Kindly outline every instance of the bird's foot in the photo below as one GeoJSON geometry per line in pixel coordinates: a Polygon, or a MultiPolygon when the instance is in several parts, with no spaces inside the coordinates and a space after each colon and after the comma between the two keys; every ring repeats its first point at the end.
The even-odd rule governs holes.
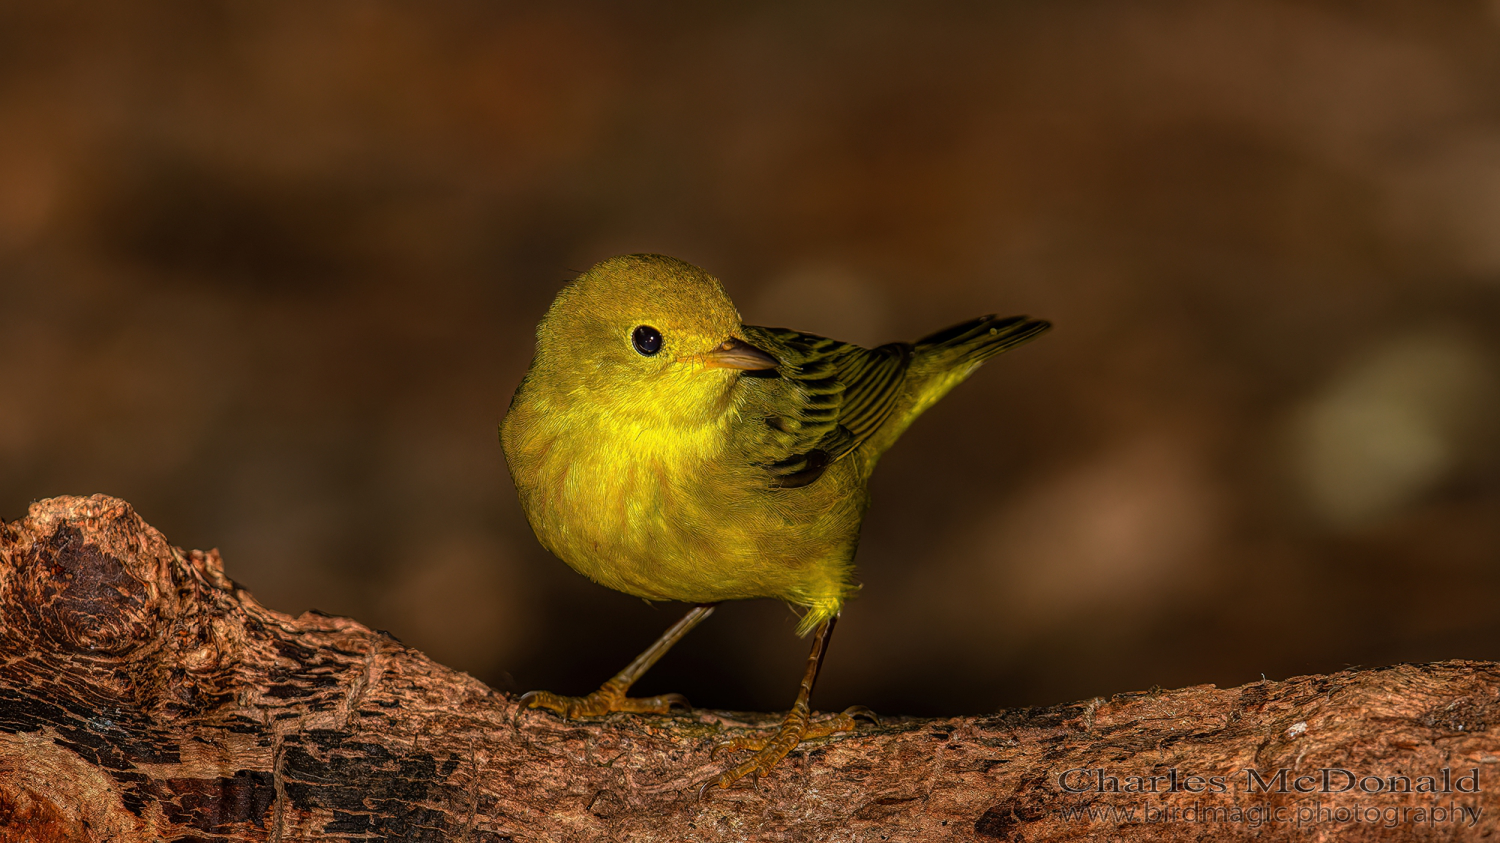
{"type": "Polygon", "coordinates": [[[803,741],[854,730],[860,717],[879,726],[879,719],[871,710],[863,706],[854,706],[839,714],[814,722],[804,713],[792,711],[775,732],[739,736],[719,744],[712,750],[711,757],[721,752],[754,750],[756,754],[739,765],[706,782],[699,790],[700,800],[714,786],[725,788],[748,775],[762,776],[803,741]]]}
{"type": "Polygon", "coordinates": [[[625,696],[626,687],[608,681],[599,689],[585,696],[577,697],[564,696],[545,691],[530,691],[520,698],[521,705],[531,708],[545,708],[567,719],[602,716],[614,712],[667,714],[673,706],[690,709],[689,701],[681,694],[670,694],[639,698],[625,696]]]}
{"type": "MultiPolygon", "coordinates": [[[[798,742],[828,736],[841,732],[855,730],[857,718],[863,718],[878,726],[880,721],[874,712],[863,706],[854,706],[839,714],[817,721],[808,720],[798,742]]],[[[715,756],[721,752],[735,752],[748,749],[760,752],[784,735],[795,718],[789,717],[777,731],[744,735],[719,743],[710,754],[715,756]]],[[[777,761],[779,757],[766,765],[766,770],[777,761]]]]}

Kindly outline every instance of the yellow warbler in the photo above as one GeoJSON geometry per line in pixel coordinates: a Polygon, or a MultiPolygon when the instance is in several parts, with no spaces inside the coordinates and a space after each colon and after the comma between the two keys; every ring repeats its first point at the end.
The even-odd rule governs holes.
{"type": "Polygon", "coordinates": [[[682,697],[627,698],[626,689],[721,600],[774,597],[806,610],[797,633],[817,632],[796,701],[779,729],[764,738],[740,738],[730,748],[757,750],[753,757],[704,784],[726,786],[745,775],[765,773],[803,739],[852,728],[857,709],[814,723],[807,703],[833,627],[851,585],[852,561],[868,499],[867,482],[878,460],[914,419],[990,357],[1040,335],[1050,324],[1021,317],[980,317],[916,341],[869,349],[796,331],[745,325],[716,278],[685,262],[657,255],[631,255],[604,260],[564,287],[539,325],[535,357],[501,426],[501,441],[524,509],[539,542],[577,571],[609,588],[650,600],[675,600],[699,604],[626,669],[584,698],[532,691],[522,702],[574,718],[618,711],[664,713],[682,697]]]}

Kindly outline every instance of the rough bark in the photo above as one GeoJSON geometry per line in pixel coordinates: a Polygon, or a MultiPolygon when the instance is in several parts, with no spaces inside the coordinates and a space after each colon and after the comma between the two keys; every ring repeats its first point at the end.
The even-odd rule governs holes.
{"type": "Polygon", "coordinates": [[[24,520],[0,526],[0,841],[627,840],[904,840],[1473,839],[1495,833],[1500,752],[1500,664],[1457,662],[1352,670],[1226,689],[1203,686],[949,720],[905,720],[803,745],[761,782],[696,798],[697,785],[723,768],[709,752],[723,737],[768,721],[703,711],[672,717],[619,716],[574,724],[517,707],[515,700],[351,620],[308,613],[298,619],[266,610],[224,575],[218,554],[174,549],[122,501],[100,496],[39,501],[24,520]],[[1323,769],[1443,787],[1440,793],[1318,792],[1323,769]],[[1296,792],[1301,775],[1311,775],[1314,792],[1296,792]],[[1267,781],[1263,793],[1246,771],[1267,781]]]}

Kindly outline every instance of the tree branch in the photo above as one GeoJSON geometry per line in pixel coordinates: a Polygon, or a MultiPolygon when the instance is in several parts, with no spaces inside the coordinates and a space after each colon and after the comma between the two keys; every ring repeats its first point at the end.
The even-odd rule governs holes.
{"type": "Polygon", "coordinates": [[[515,700],[351,620],[309,613],[297,619],[267,610],[225,576],[217,553],[174,549],[120,500],[99,496],[38,501],[25,519],[0,528],[0,841],[553,840],[1066,840],[1091,835],[1122,840],[1476,838],[1497,831],[1494,775],[1500,758],[1500,664],[1468,661],[1354,670],[1226,689],[1203,686],[949,720],[905,720],[803,745],[754,789],[748,783],[697,802],[695,788],[725,766],[709,750],[739,730],[773,721],[705,711],[670,717],[618,716],[573,724],[517,707],[515,700]]]}

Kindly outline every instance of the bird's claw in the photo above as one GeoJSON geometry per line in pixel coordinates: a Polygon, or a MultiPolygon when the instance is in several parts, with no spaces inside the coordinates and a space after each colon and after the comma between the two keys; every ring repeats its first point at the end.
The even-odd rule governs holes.
{"type": "Polygon", "coordinates": [[[742,735],[717,743],[710,751],[710,759],[716,758],[720,753],[731,753],[749,749],[757,751],[763,749],[768,739],[761,735],[742,735]]]}
{"type": "Polygon", "coordinates": [[[524,708],[545,708],[566,719],[603,716],[615,712],[667,715],[674,705],[689,710],[692,706],[684,695],[675,693],[643,698],[627,697],[623,690],[607,685],[583,697],[568,697],[545,691],[531,691],[522,695],[517,702],[524,708]]]}
{"type": "Polygon", "coordinates": [[[716,787],[723,789],[729,788],[731,784],[748,775],[752,783],[752,789],[758,789],[762,778],[768,773],[770,765],[761,766],[753,763],[753,758],[752,761],[709,779],[702,784],[697,793],[697,798],[700,802],[705,800],[710,790],[716,787]],[[747,772],[741,772],[744,767],[751,767],[747,772]]]}
{"type": "Polygon", "coordinates": [[[711,748],[709,758],[714,759],[722,753],[752,750],[757,753],[741,764],[705,782],[697,792],[700,802],[712,787],[728,788],[733,783],[750,775],[756,782],[784,757],[804,741],[855,729],[857,719],[865,719],[879,726],[879,716],[865,706],[853,706],[836,715],[814,722],[803,719],[788,719],[775,732],[740,735],[718,743],[711,748]]]}

